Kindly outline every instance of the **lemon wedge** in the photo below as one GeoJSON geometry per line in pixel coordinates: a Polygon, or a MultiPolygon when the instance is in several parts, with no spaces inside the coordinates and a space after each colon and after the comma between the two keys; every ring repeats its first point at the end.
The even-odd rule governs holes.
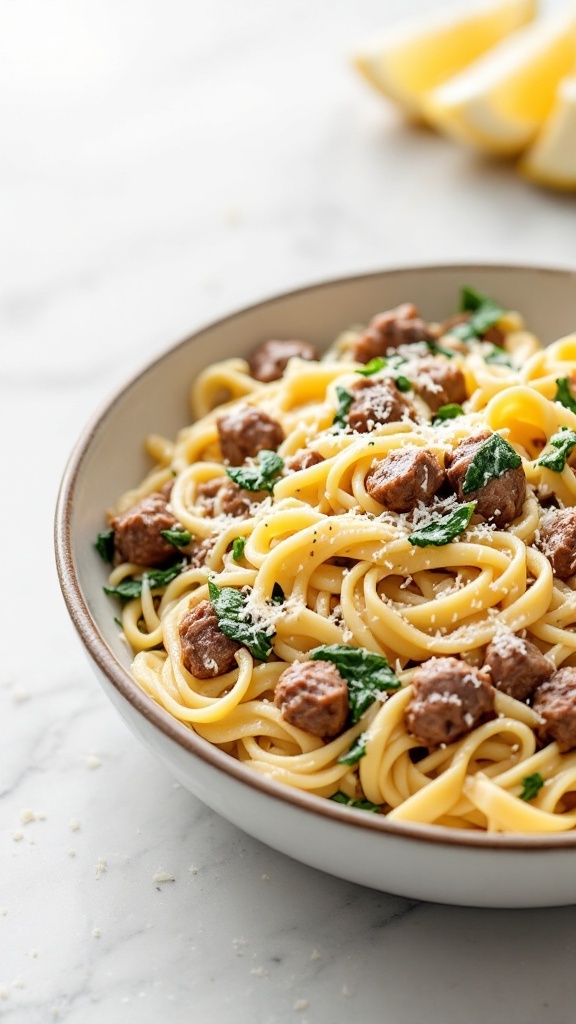
{"type": "Polygon", "coordinates": [[[406,23],[392,29],[380,46],[370,48],[354,57],[355,65],[369,82],[388,97],[398,103],[410,114],[421,116],[423,95],[460,71],[508,34],[531,20],[536,13],[536,0],[501,0],[476,8],[466,6],[466,12],[455,15],[454,10],[437,14],[429,19],[406,23]]]}
{"type": "Polygon", "coordinates": [[[572,190],[576,188],[576,77],[567,77],[560,83],[555,105],[550,116],[544,124],[532,147],[527,151],[520,164],[520,169],[523,174],[538,183],[560,189],[572,190]]]}
{"type": "Polygon", "coordinates": [[[522,27],[477,60],[468,68],[429,94],[426,101],[426,114],[434,125],[459,140],[472,144],[485,151],[500,154],[516,154],[530,144],[551,110],[559,80],[570,73],[576,64],[576,14],[573,7],[567,15],[566,10],[522,27]]]}

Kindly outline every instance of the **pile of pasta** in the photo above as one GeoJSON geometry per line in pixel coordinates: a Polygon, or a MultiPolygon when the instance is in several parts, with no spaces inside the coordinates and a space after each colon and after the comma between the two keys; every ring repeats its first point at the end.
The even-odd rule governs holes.
{"type": "MultiPolygon", "coordinates": [[[[570,378],[576,368],[576,334],[543,348],[514,312],[501,319],[506,359],[488,360],[481,343],[452,355],[465,376],[468,398],[460,415],[435,424],[428,411],[412,421],[390,422],[362,435],[335,425],[340,389],[351,387],[363,368],[349,356],[355,331],[342,334],[318,363],[291,358],[281,379],[266,384],[251,378],[246,360],[235,358],[207,367],[194,383],[191,398],[193,421],[174,441],[151,435],[145,444],[156,465],[139,487],[122,495],[114,510],[116,515],[173,480],[169,506],[179,523],[198,541],[211,541],[204,566],[186,565],[163,587],[143,573],[141,595],[123,603],[122,630],[135,655],[132,674],[145,691],[174,717],[254,771],[293,788],[384,814],[392,821],[429,823],[452,828],[496,831],[553,832],[575,828],[576,752],[560,753],[554,741],[541,748],[537,738],[538,717],[529,705],[496,691],[495,715],[459,740],[423,752],[405,724],[416,666],[434,656],[457,656],[478,667],[487,644],[501,631],[528,638],[557,666],[576,665],[576,596],[573,580],[559,581],[537,543],[543,505],[552,493],[563,506],[576,505],[576,477],[568,460],[559,474],[538,463],[550,438],[564,428],[576,431],[576,412],[556,399],[558,378],[570,378]],[[408,515],[387,511],[366,493],[365,478],[374,461],[407,444],[426,447],[441,458],[462,439],[484,427],[501,434],[522,458],[528,492],[521,515],[503,530],[474,517],[462,535],[441,546],[417,546],[409,540],[415,521],[434,519],[434,506],[408,515]],[[337,643],[385,656],[401,685],[374,700],[360,718],[328,742],[288,723],[274,703],[274,687],[288,663],[305,660],[315,648],[337,643]],[[311,444],[324,460],[296,472],[281,474],[268,498],[254,504],[247,518],[209,517],[196,501],[197,487],[226,473],[218,442],[216,417],[236,404],[259,407],[281,423],[285,438],[278,451],[283,460],[311,444]],[[243,645],[230,672],[200,681],[184,668],[178,626],[189,608],[210,597],[209,583],[243,593],[251,620],[270,638],[271,655],[260,661],[243,645]],[[544,782],[532,799],[521,798],[525,779],[538,775],[544,782]],[[347,756],[361,738],[362,757],[347,756]]],[[[125,562],[111,570],[109,588],[144,570],[125,562]]]]}

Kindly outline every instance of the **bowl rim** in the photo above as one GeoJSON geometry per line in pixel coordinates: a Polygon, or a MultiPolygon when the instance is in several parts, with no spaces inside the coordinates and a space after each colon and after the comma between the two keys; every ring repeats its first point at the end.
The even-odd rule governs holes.
{"type": "Polygon", "coordinates": [[[71,530],[71,512],[78,480],[86,455],[110,412],[136,383],[176,350],[200,340],[203,335],[248,313],[257,312],[282,300],[291,299],[323,289],[408,273],[424,274],[442,272],[480,273],[487,271],[513,272],[571,278],[576,288],[576,269],[549,265],[479,262],[409,264],[319,280],[311,284],[288,290],[240,308],[199,328],[179,341],[165,348],[115,389],[111,396],[98,407],[85,426],[71,452],[64,470],[58,493],[54,523],[54,541],[57,571],[61,589],[70,618],[88,654],[123,698],[153,726],[184,750],[240,783],[301,810],[362,830],[383,833],[395,838],[444,846],[509,851],[559,851],[576,846],[576,831],[540,834],[508,833],[487,833],[445,829],[438,825],[388,821],[387,816],[364,812],[284,785],[257,773],[211,744],[168,713],[145,692],[116,658],[102,635],[81,591],[74,564],[71,530]]]}

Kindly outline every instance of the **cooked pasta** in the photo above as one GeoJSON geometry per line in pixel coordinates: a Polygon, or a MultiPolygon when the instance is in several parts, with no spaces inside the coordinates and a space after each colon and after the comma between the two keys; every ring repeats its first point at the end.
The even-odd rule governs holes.
{"type": "Polygon", "coordinates": [[[99,536],[99,551],[114,562],[106,589],[123,598],[121,630],[135,654],[132,671],[140,686],[170,714],[252,770],[293,788],[387,815],[390,820],[498,832],[554,832],[576,828],[576,534],[569,510],[576,506],[576,478],[570,461],[576,437],[576,403],[569,386],[576,369],[576,334],[543,349],[519,317],[471,289],[464,289],[464,314],[440,324],[425,323],[409,304],[376,316],[369,326],[346,331],[320,359],[304,342],[268,342],[250,360],[232,358],[203,370],[191,389],[193,421],[174,441],[152,435],[146,445],[156,465],[139,487],[124,494],[109,515],[111,530],[99,536]]]}

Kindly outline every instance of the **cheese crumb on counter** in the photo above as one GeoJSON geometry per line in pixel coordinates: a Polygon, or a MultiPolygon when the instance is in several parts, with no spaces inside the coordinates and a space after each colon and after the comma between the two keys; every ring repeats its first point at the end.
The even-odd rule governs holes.
{"type": "Polygon", "coordinates": [[[159,871],[153,876],[152,881],[156,883],[174,882],[176,877],[166,872],[159,871]]]}
{"type": "Polygon", "coordinates": [[[22,824],[27,824],[34,821],[44,821],[46,817],[45,813],[41,812],[36,812],[31,809],[23,809],[20,814],[20,820],[22,824]]]}
{"type": "Polygon", "coordinates": [[[85,766],[90,769],[95,769],[101,766],[101,760],[97,755],[91,754],[85,758],[85,766]]]}

